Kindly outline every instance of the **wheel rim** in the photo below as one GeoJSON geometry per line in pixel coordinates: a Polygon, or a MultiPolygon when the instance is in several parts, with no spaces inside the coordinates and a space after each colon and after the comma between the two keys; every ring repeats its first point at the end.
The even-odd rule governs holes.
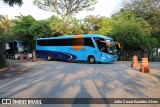
{"type": "Polygon", "coordinates": [[[51,60],[51,56],[48,56],[48,60],[51,60]]]}
{"type": "Polygon", "coordinates": [[[94,62],[94,58],[90,58],[89,62],[90,60],[90,63],[92,63],[94,62]]]}

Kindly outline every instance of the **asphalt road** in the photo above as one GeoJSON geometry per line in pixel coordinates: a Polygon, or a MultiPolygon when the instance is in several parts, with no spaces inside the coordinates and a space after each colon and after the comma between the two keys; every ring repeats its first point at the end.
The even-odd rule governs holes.
{"type": "MultiPolygon", "coordinates": [[[[98,64],[76,63],[63,62],[51,61],[43,61],[33,62],[21,61],[23,62],[11,60],[11,63],[15,63],[14,64],[13,68],[9,69],[7,77],[0,79],[0,98],[160,98],[160,62],[149,62],[150,70],[151,68],[151,73],[143,73],[139,72],[139,68],[131,68],[131,62],[118,62],[114,64],[98,64]]],[[[122,106],[126,107],[130,106],[135,107],[140,106],[151,107],[149,106],[155,107],[159,107],[160,104],[142,104],[136,105],[138,104],[130,105],[123,104],[119,105],[115,104],[78,104],[57,104],[51,105],[0,105],[0,107],[47,107],[45,106],[54,107],[109,107],[122,106]]]]}

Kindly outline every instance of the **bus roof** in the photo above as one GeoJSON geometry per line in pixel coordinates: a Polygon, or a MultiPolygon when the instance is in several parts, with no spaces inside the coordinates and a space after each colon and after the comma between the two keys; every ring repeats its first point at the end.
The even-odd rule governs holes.
{"type": "MultiPolygon", "coordinates": [[[[107,36],[100,35],[96,34],[83,34],[84,39],[85,38],[90,37],[99,37],[110,40],[114,40],[113,39],[107,36]]],[[[71,37],[75,35],[67,35],[65,36],[60,36],[56,37],[44,38],[37,38],[37,40],[51,39],[60,39],[69,38],[73,38],[71,37]]]]}

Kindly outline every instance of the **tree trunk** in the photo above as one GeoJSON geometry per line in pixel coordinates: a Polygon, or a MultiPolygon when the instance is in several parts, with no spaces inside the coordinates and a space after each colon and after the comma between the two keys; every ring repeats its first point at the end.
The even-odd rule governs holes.
{"type": "Polygon", "coordinates": [[[6,54],[5,43],[4,42],[0,42],[0,68],[3,67],[5,67],[7,64],[7,60],[6,62],[7,58],[6,60],[6,54]]]}
{"type": "Polygon", "coordinates": [[[156,48],[156,60],[158,63],[158,48],[156,48]]]}
{"type": "Polygon", "coordinates": [[[157,61],[160,61],[160,48],[158,48],[158,58],[159,60],[157,61]]]}

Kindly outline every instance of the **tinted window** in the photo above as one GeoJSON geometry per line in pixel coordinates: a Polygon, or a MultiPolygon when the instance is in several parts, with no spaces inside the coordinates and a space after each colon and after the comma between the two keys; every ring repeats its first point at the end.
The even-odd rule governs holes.
{"type": "Polygon", "coordinates": [[[70,38],[68,39],[55,39],[41,40],[37,40],[37,45],[42,46],[87,46],[94,47],[94,45],[91,39],[92,38],[70,38]]]}
{"type": "Polygon", "coordinates": [[[72,46],[83,46],[84,44],[84,38],[72,38],[72,46]]]}
{"type": "Polygon", "coordinates": [[[91,38],[85,38],[84,41],[84,46],[87,46],[94,47],[94,45],[91,38]]]}
{"type": "Polygon", "coordinates": [[[107,53],[108,52],[107,48],[107,44],[105,42],[101,42],[105,40],[102,38],[94,38],[95,41],[100,51],[107,53]]]}
{"type": "Polygon", "coordinates": [[[50,45],[49,40],[37,40],[37,45],[42,46],[49,46],[50,45]]]}
{"type": "Polygon", "coordinates": [[[51,39],[47,40],[37,40],[37,44],[40,46],[71,46],[71,39],[51,39]]]}

